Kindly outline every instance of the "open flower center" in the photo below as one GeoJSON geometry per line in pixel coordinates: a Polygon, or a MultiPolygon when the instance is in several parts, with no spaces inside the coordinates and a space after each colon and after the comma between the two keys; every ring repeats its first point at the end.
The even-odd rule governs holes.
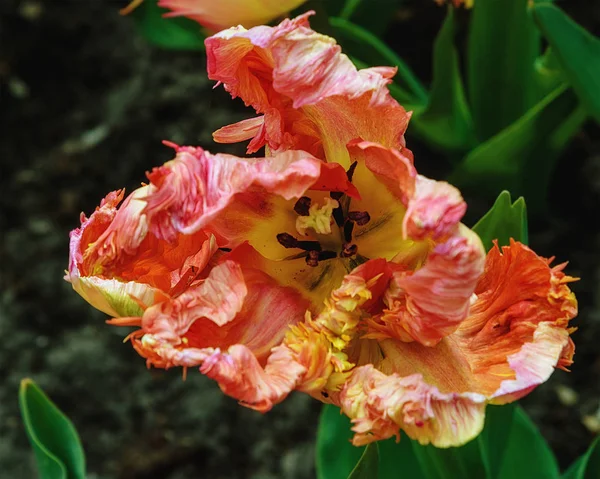
{"type": "MultiPolygon", "coordinates": [[[[277,240],[284,248],[303,250],[291,256],[287,259],[296,259],[304,257],[307,265],[317,267],[320,262],[338,258],[345,258],[350,260],[352,268],[368,259],[360,255],[357,244],[353,242],[353,233],[355,225],[364,226],[370,221],[370,214],[365,211],[354,211],[350,210],[351,197],[339,192],[330,192],[329,196],[324,198],[322,202],[316,201],[306,195],[302,197],[294,204],[294,210],[297,215],[296,224],[297,236],[284,232],[277,234],[277,240]],[[310,235],[317,239],[306,240],[301,239],[310,235]]],[[[357,164],[355,161],[347,171],[348,178],[351,182],[357,164]]]]}

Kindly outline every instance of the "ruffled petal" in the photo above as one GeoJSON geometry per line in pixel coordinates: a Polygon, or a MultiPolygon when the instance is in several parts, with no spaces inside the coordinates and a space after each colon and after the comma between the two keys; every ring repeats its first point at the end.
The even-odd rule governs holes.
{"type": "Polygon", "coordinates": [[[386,186],[376,194],[352,204],[352,208],[368,211],[372,220],[363,226],[355,227],[354,237],[359,253],[368,257],[377,254],[393,261],[394,274],[384,301],[387,307],[381,315],[375,315],[369,322],[369,338],[380,339],[391,337],[406,341],[418,341],[431,347],[457,328],[468,312],[471,297],[483,269],[485,252],[479,238],[460,222],[466,208],[465,203],[457,189],[446,183],[428,179],[416,174],[410,152],[387,148],[377,143],[355,140],[348,145],[351,156],[360,160],[364,167],[358,166],[353,176],[359,191],[373,190],[375,181],[386,186]]]}
{"type": "Polygon", "coordinates": [[[548,260],[538,256],[528,247],[512,240],[509,247],[494,247],[488,254],[485,271],[476,289],[477,298],[472,305],[470,314],[456,333],[455,337],[477,380],[478,389],[486,394],[500,402],[516,399],[547,379],[555,367],[570,364],[573,353],[573,346],[568,336],[573,330],[567,324],[577,313],[577,302],[567,283],[575,280],[563,273],[564,264],[551,268],[548,260]]]}
{"type": "Polygon", "coordinates": [[[371,364],[354,369],[339,398],[343,412],[352,419],[354,435],[353,445],[360,446],[374,441],[396,436],[398,440],[400,428],[411,438],[422,444],[432,444],[437,447],[449,447],[463,445],[478,435],[483,428],[485,413],[485,397],[477,394],[469,394],[441,393],[438,389],[424,382],[422,376],[418,374],[402,377],[395,374],[387,375],[377,370],[371,364]]]}
{"type": "Polygon", "coordinates": [[[218,265],[212,268],[207,278],[198,282],[177,298],[152,306],[145,310],[141,318],[125,321],[117,319],[116,324],[139,324],[142,328],[132,334],[133,347],[152,365],[159,368],[199,366],[201,372],[218,381],[222,391],[251,407],[265,412],[294,389],[306,369],[294,359],[293,354],[281,346],[289,327],[302,320],[309,303],[293,289],[282,286],[263,272],[253,269],[242,269],[238,263],[229,259],[226,254],[218,265]]]}
{"type": "Polygon", "coordinates": [[[567,325],[577,312],[576,300],[566,284],[573,280],[562,272],[564,264],[550,269],[548,262],[520,243],[512,242],[509,247],[493,248],[487,255],[485,271],[478,284],[469,315],[455,332],[445,337],[434,347],[427,347],[417,342],[407,343],[392,339],[386,339],[379,342],[384,358],[375,366],[384,373],[405,376],[417,373],[422,375],[427,383],[435,386],[444,393],[458,393],[473,392],[485,396],[489,402],[500,404],[513,401],[523,396],[540,384],[546,381],[556,367],[563,367],[572,363],[573,347],[568,335],[574,330],[567,325]]]}
{"type": "Polygon", "coordinates": [[[171,240],[179,233],[189,235],[202,230],[212,233],[217,237],[219,246],[233,248],[247,240],[264,255],[273,259],[280,259],[291,254],[277,240],[277,234],[295,230],[296,216],[293,210],[294,200],[300,197],[309,189],[341,191],[356,194],[355,188],[345,177],[345,171],[338,165],[327,165],[303,151],[287,151],[269,158],[255,159],[243,159],[227,155],[213,155],[199,148],[173,146],[177,150],[176,158],[159,168],[155,168],[148,176],[154,189],[147,195],[145,213],[151,218],[150,229],[158,238],[171,240]]]}
{"type": "Polygon", "coordinates": [[[158,5],[173,11],[168,16],[184,16],[196,21],[203,26],[213,31],[218,31],[238,24],[249,27],[268,23],[272,20],[294,9],[307,0],[176,0],[159,0],[158,5]]]}
{"type": "Polygon", "coordinates": [[[234,28],[223,31],[206,40],[209,77],[220,82],[234,98],[239,96],[259,113],[265,114],[265,128],[256,133],[253,149],[262,144],[268,145],[271,151],[286,149],[302,149],[315,154],[322,151],[326,161],[339,163],[347,167],[351,164],[345,144],[357,137],[398,148],[404,145],[403,137],[410,115],[390,96],[387,86],[397,69],[383,67],[358,70],[332,38],[317,33],[310,29],[308,22],[310,12],[291,20],[285,20],[276,27],[234,28]]]}

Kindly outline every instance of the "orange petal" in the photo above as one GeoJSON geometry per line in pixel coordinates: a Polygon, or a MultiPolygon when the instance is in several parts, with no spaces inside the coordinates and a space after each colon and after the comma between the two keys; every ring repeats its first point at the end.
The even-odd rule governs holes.
{"type": "Polygon", "coordinates": [[[357,70],[333,39],[315,32],[307,25],[310,12],[291,20],[285,20],[276,27],[257,27],[249,30],[234,28],[219,33],[206,40],[209,77],[220,82],[233,97],[240,97],[259,113],[265,113],[265,128],[256,135],[254,148],[266,143],[272,151],[287,149],[302,149],[315,154],[322,150],[326,161],[340,163],[347,169],[350,165],[346,144],[356,136],[392,147],[401,147],[404,143],[403,137],[410,115],[390,96],[387,85],[397,69],[384,67],[357,70]]]}
{"type": "Polygon", "coordinates": [[[290,288],[283,287],[263,272],[252,269],[242,270],[236,262],[225,259],[212,269],[206,279],[191,287],[178,297],[150,307],[143,313],[141,327],[132,337],[133,344],[138,353],[147,359],[148,364],[163,368],[178,366],[188,367],[199,366],[201,372],[218,381],[223,391],[250,407],[265,411],[293,390],[306,369],[295,360],[293,354],[281,345],[288,328],[302,320],[308,304],[299,294],[290,288]]]}
{"type": "Polygon", "coordinates": [[[408,436],[422,444],[432,444],[437,447],[458,446],[464,444],[479,434],[484,424],[485,397],[475,394],[443,394],[436,388],[424,382],[422,376],[418,374],[402,377],[395,374],[387,376],[370,365],[355,368],[340,395],[342,411],[352,419],[355,435],[352,441],[354,445],[359,446],[378,440],[395,436],[399,440],[399,429],[404,430],[408,436]]]}
{"type": "Polygon", "coordinates": [[[478,284],[469,315],[454,333],[445,337],[434,347],[427,347],[416,342],[406,343],[393,339],[382,340],[379,344],[385,358],[376,367],[389,374],[395,373],[402,376],[418,373],[423,375],[425,381],[445,393],[476,393],[485,396],[489,402],[500,403],[510,402],[523,396],[548,379],[555,368],[570,364],[573,350],[568,323],[577,313],[576,300],[566,284],[573,279],[562,273],[563,265],[550,269],[548,262],[520,243],[512,242],[509,247],[493,248],[487,255],[485,271],[478,284]]]}
{"type": "Polygon", "coordinates": [[[158,6],[172,10],[167,16],[185,16],[214,31],[240,24],[249,27],[268,23],[272,20],[294,9],[307,0],[221,0],[217,1],[209,0],[159,0],[158,6]]]}

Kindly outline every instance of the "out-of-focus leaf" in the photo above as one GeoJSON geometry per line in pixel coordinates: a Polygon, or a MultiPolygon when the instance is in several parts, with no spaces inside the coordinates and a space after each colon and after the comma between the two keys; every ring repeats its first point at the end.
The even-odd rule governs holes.
{"type": "Polygon", "coordinates": [[[339,16],[363,27],[376,35],[380,36],[384,34],[389,24],[394,18],[396,13],[405,0],[346,0],[344,7],[340,12],[339,16]]]}
{"type": "Polygon", "coordinates": [[[379,475],[378,468],[379,470],[379,459],[377,443],[372,443],[367,445],[361,457],[352,472],[348,477],[348,479],[376,479],[379,475]]]}
{"type": "Polygon", "coordinates": [[[158,7],[157,2],[153,1],[145,1],[132,13],[141,34],[151,43],[166,49],[185,50],[204,50],[204,36],[201,26],[195,21],[182,17],[175,17],[165,18],[162,16],[170,11],[158,7]]]}
{"type": "Polygon", "coordinates": [[[27,434],[34,451],[39,473],[41,479],[85,479],[85,456],[77,432],[69,419],[61,412],[32,380],[24,379],[21,383],[19,394],[19,405],[27,434]]]}
{"type": "Polygon", "coordinates": [[[324,405],[322,411],[317,434],[316,459],[317,479],[346,479],[352,471],[364,452],[365,447],[355,447],[349,442],[353,435],[350,420],[340,412],[339,408],[332,405],[324,405]]]}
{"type": "Polygon", "coordinates": [[[426,479],[419,460],[414,452],[413,447],[423,447],[409,438],[402,432],[400,441],[397,444],[394,437],[387,440],[379,442],[379,479],[398,479],[404,477],[412,479],[426,479]]]}
{"type": "Polygon", "coordinates": [[[555,457],[538,429],[521,407],[516,406],[513,419],[512,426],[503,459],[500,463],[499,473],[493,479],[515,479],[515,471],[519,471],[517,476],[529,479],[558,479],[560,475],[555,457]]]}
{"type": "Polygon", "coordinates": [[[552,47],[569,81],[589,113],[600,123],[600,39],[595,37],[572,20],[560,9],[549,3],[532,5],[533,15],[548,42],[552,47]]]}
{"type": "Polygon", "coordinates": [[[498,246],[504,246],[509,245],[510,237],[527,245],[528,241],[527,214],[525,200],[521,197],[512,204],[510,192],[504,190],[498,197],[492,207],[475,225],[472,229],[478,234],[481,239],[486,250],[492,249],[493,244],[493,240],[498,240],[498,246]]]}
{"type": "Polygon", "coordinates": [[[472,114],[478,138],[481,142],[489,139],[526,113],[535,102],[534,62],[540,53],[540,35],[527,10],[527,5],[532,0],[475,0],[470,25],[467,63],[469,95],[472,114]]]}
{"type": "Polygon", "coordinates": [[[516,122],[470,152],[460,163],[450,177],[450,181],[463,189],[475,191],[479,194],[493,199],[503,190],[508,190],[515,194],[526,198],[530,210],[538,212],[544,210],[547,187],[557,158],[585,120],[585,113],[579,106],[575,96],[564,83],[532,108],[516,122]]]}
{"type": "Polygon", "coordinates": [[[460,68],[458,52],[454,44],[455,26],[454,9],[449,6],[447,16],[435,41],[433,63],[433,80],[428,103],[424,109],[414,111],[412,126],[416,133],[428,142],[445,150],[468,150],[474,146],[476,142],[475,134],[470,110],[466,100],[460,68]]]}
{"type": "MultiPolygon", "coordinates": [[[[403,432],[398,444],[394,438],[379,442],[379,475],[363,476],[375,479],[396,479],[404,477],[414,479],[514,479],[516,470],[520,477],[531,479],[558,479],[558,471],[555,459],[542,436],[523,410],[515,404],[502,406],[487,406],[485,427],[479,436],[462,447],[443,449],[423,445],[411,440],[403,432]]],[[[350,419],[339,413],[338,407],[327,405],[323,410],[317,440],[317,479],[345,479],[366,449],[353,447],[349,441],[352,436],[350,419]]],[[[585,476],[576,479],[592,479],[585,476]]]]}
{"type": "Polygon", "coordinates": [[[542,99],[554,90],[567,81],[557,57],[551,47],[547,47],[543,55],[537,58],[534,65],[534,78],[536,85],[535,89],[537,102],[542,99]]]}
{"type": "Polygon", "coordinates": [[[563,475],[563,479],[595,479],[600,478],[600,436],[592,443],[584,455],[579,458],[563,475]]]}
{"type": "Polygon", "coordinates": [[[406,99],[410,104],[426,104],[428,96],[426,90],[407,64],[387,45],[371,32],[360,26],[339,17],[330,17],[329,22],[335,33],[335,37],[343,47],[346,53],[370,66],[395,66],[399,69],[394,81],[401,89],[407,92],[406,99]]]}

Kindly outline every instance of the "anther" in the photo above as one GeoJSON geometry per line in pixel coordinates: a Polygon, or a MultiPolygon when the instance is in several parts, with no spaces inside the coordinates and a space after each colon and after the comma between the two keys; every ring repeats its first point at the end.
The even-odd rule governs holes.
{"type": "Polygon", "coordinates": [[[333,251],[327,250],[325,251],[309,251],[305,259],[308,266],[314,267],[318,266],[319,261],[323,261],[334,258],[338,255],[333,251]]]}
{"type": "Polygon", "coordinates": [[[332,215],[336,224],[338,227],[342,227],[344,224],[344,215],[342,206],[338,206],[340,207],[336,208],[332,211],[332,215]]]}
{"type": "Polygon", "coordinates": [[[362,226],[366,224],[370,221],[370,216],[368,212],[364,211],[350,211],[348,214],[348,219],[351,221],[356,223],[357,225],[362,226]]]}
{"type": "Polygon", "coordinates": [[[291,235],[287,233],[281,233],[276,236],[277,240],[280,244],[286,248],[296,248],[300,247],[298,245],[299,241],[291,235]]]}
{"type": "Polygon", "coordinates": [[[342,250],[340,254],[341,257],[350,257],[356,255],[358,249],[356,244],[352,244],[348,242],[342,245],[342,250]]]}
{"type": "Polygon", "coordinates": [[[316,251],[309,251],[308,255],[306,257],[306,264],[311,267],[317,267],[318,265],[318,259],[319,253],[316,251]]]}
{"type": "Polygon", "coordinates": [[[294,206],[294,210],[298,215],[303,216],[309,216],[309,211],[311,204],[311,198],[304,196],[300,198],[297,201],[294,206]]]}
{"type": "Polygon", "coordinates": [[[298,248],[307,251],[321,251],[322,247],[318,241],[300,241],[291,235],[287,233],[281,233],[277,235],[277,240],[280,244],[286,248],[298,248]]]}
{"type": "Polygon", "coordinates": [[[344,225],[344,240],[349,243],[352,239],[352,234],[354,226],[354,223],[351,221],[346,221],[344,225]]]}
{"type": "Polygon", "coordinates": [[[349,181],[352,182],[353,176],[354,173],[358,163],[356,160],[355,162],[353,162],[349,168],[346,173],[349,181]]]}

